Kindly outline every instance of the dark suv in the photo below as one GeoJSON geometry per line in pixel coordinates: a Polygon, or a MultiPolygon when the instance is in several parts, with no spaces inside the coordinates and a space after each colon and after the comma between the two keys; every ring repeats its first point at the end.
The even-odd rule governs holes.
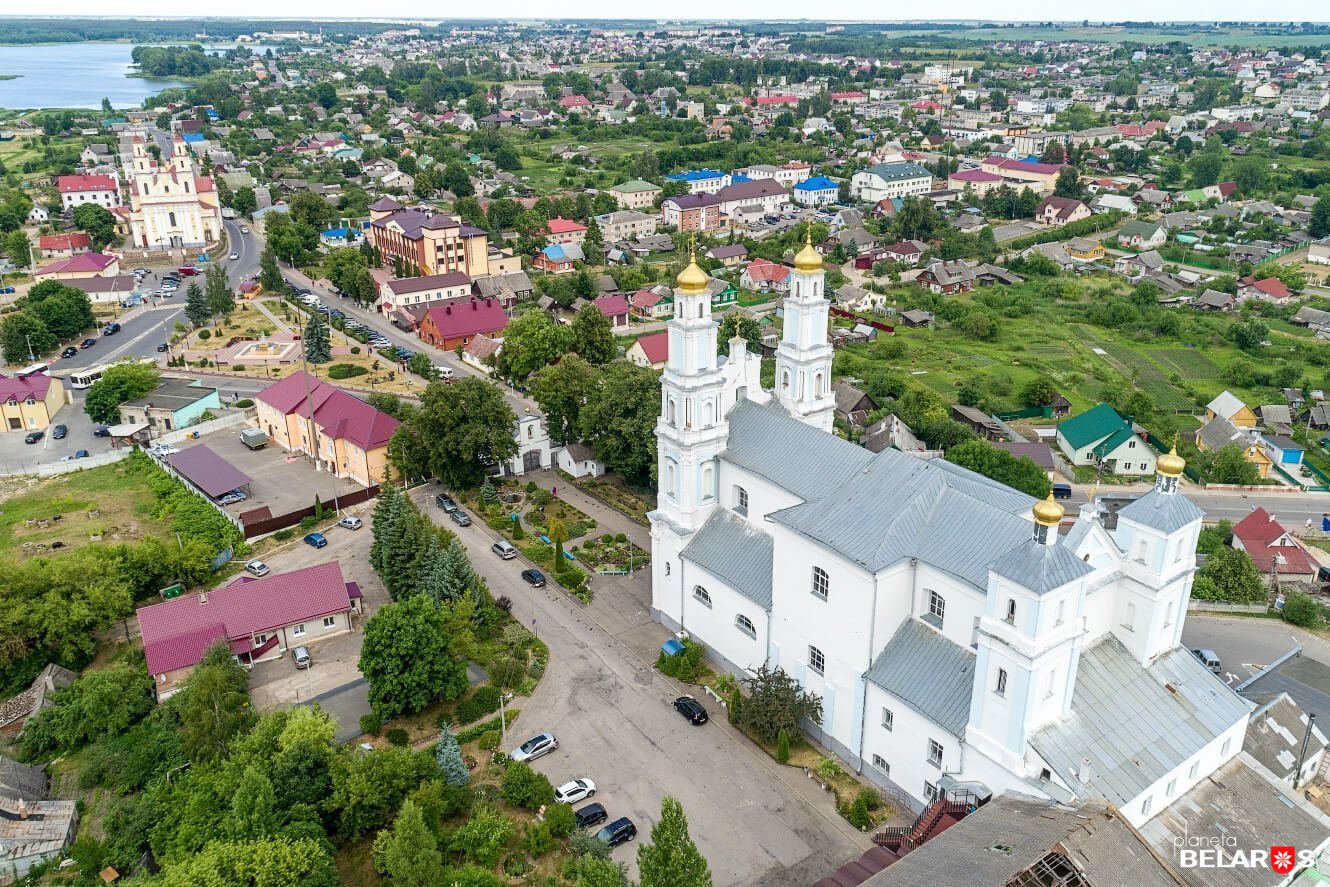
{"type": "Polygon", "coordinates": [[[458,510],[458,505],[451,497],[445,494],[440,494],[435,496],[435,502],[438,507],[450,514],[458,510]]]}
{"type": "Polygon", "coordinates": [[[577,826],[584,829],[605,822],[608,818],[606,808],[599,802],[586,805],[575,811],[575,815],[577,826]]]}
{"type": "Polygon", "coordinates": [[[598,832],[596,837],[611,847],[617,846],[634,838],[637,833],[636,825],[627,817],[622,817],[607,825],[598,832]]]}
{"type": "Polygon", "coordinates": [[[694,725],[699,725],[707,723],[708,715],[704,707],[693,696],[681,696],[673,702],[675,709],[683,715],[694,725]]]}

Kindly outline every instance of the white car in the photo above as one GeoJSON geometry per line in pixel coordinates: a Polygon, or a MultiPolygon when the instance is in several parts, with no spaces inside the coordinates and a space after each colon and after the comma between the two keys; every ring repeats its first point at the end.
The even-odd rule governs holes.
{"type": "Polygon", "coordinates": [[[558,739],[551,733],[542,733],[528,740],[512,752],[510,756],[513,761],[529,761],[558,749],[558,739]]]}
{"type": "Polygon", "coordinates": [[[348,515],[341,518],[338,522],[338,526],[349,529],[354,530],[360,529],[363,525],[363,520],[356,516],[348,515]]]}
{"type": "Polygon", "coordinates": [[[169,444],[160,444],[151,448],[150,452],[159,456],[168,456],[180,452],[180,448],[169,444]]]}
{"type": "Polygon", "coordinates": [[[250,229],[246,226],[242,226],[240,230],[242,234],[248,234],[250,233],[250,229]]]}
{"type": "Polygon", "coordinates": [[[588,778],[579,778],[559,786],[554,793],[554,798],[557,803],[574,804],[594,796],[596,792],[596,784],[588,778]]]}
{"type": "Polygon", "coordinates": [[[230,261],[237,261],[239,258],[239,254],[236,252],[232,252],[229,256],[230,261]]]}
{"type": "Polygon", "coordinates": [[[245,570],[254,576],[259,577],[265,576],[270,572],[270,568],[266,564],[260,560],[253,560],[245,565],[245,570]]]}

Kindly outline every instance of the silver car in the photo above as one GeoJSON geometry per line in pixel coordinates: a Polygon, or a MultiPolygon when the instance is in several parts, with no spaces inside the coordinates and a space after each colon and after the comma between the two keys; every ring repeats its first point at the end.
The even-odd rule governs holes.
{"type": "Polygon", "coordinates": [[[360,529],[363,525],[363,520],[356,516],[348,515],[342,517],[338,522],[338,526],[349,529],[354,530],[360,529]]]}
{"type": "Polygon", "coordinates": [[[270,573],[270,568],[263,561],[255,559],[246,564],[245,570],[254,576],[261,577],[270,573]]]}
{"type": "Polygon", "coordinates": [[[514,761],[529,761],[555,750],[559,747],[557,738],[551,733],[542,733],[528,740],[512,752],[510,756],[514,761]]]}

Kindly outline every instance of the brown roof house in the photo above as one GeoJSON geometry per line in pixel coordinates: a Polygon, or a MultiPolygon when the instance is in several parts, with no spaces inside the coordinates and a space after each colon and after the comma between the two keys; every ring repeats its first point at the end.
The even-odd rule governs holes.
{"type": "Polygon", "coordinates": [[[0,704],[0,737],[13,738],[20,735],[28,719],[53,704],[52,698],[57,691],[72,684],[76,676],[71,670],[52,663],[46,666],[33,681],[29,688],[0,704]]]}
{"type": "Polygon", "coordinates": [[[877,403],[865,392],[846,381],[840,380],[835,383],[834,389],[835,401],[835,417],[853,427],[863,427],[866,423],[869,414],[878,408],[877,403]]]}

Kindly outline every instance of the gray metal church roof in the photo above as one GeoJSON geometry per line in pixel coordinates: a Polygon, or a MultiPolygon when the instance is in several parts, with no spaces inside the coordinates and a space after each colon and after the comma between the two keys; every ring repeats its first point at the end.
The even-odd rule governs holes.
{"type": "Polygon", "coordinates": [[[727,417],[729,424],[728,444],[722,458],[769,480],[807,500],[818,499],[831,493],[873,458],[873,454],[849,442],[793,418],[775,402],[765,405],[746,400],[736,404],[727,417]]]}
{"type": "Polygon", "coordinates": [[[868,680],[895,696],[957,737],[963,737],[969,716],[975,666],[975,653],[954,643],[915,619],[907,618],[875,660],[866,675],[868,680]]]}
{"type": "Polygon", "coordinates": [[[1153,490],[1119,510],[1119,516],[1166,533],[1172,533],[1191,523],[1202,519],[1205,513],[1187,498],[1177,492],[1166,494],[1153,490]]]}
{"type": "Polygon", "coordinates": [[[767,610],[772,606],[772,590],[773,539],[770,535],[725,510],[717,510],[694,535],[682,552],[682,557],[719,577],[736,590],[767,610]]]}
{"type": "Polygon", "coordinates": [[[1079,558],[1060,540],[1051,545],[1042,545],[1032,539],[1024,545],[1014,549],[993,564],[992,570],[999,575],[1016,581],[1036,594],[1041,594],[1066,585],[1092,572],[1090,565],[1079,558]]]}
{"type": "Polygon", "coordinates": [[[1247,715],[1253,706],[1228,688],[1185,648],[1178,647],[1160,655],[1148,668],[1141,665],[1115,636],[1108,636],[1080,656],[1071,714],[1034,732],[1029,742],[1077,795],[1100,797],[1121,808],[1247,715]],[[1084,771],[1083,759],[1088,759],[1089,774],[1084,771]]]}

